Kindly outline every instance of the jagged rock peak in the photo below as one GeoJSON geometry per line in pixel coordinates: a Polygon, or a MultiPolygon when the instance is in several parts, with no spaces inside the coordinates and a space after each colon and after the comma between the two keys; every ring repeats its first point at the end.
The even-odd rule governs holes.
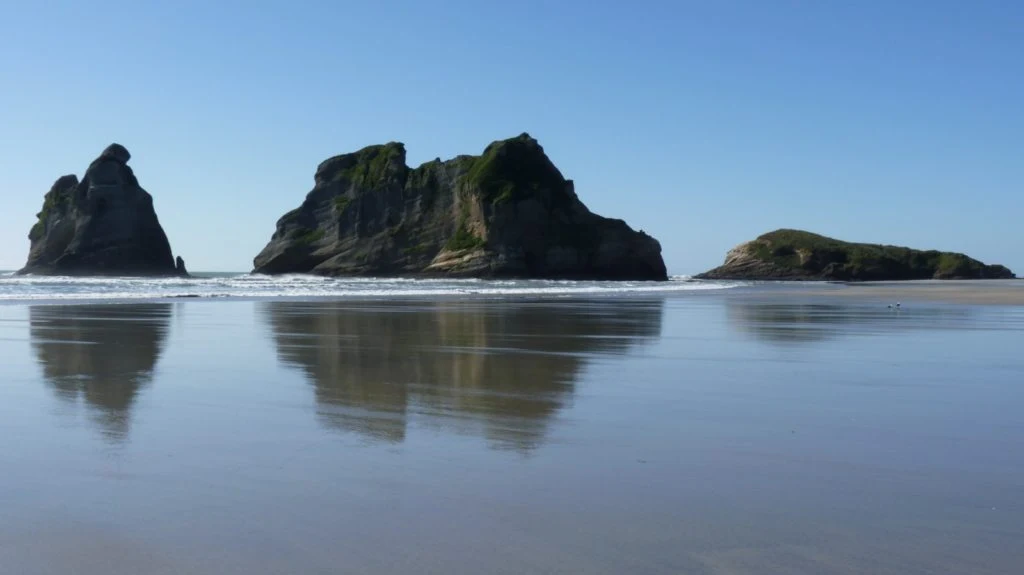
{"type": "Polygon", "coordinates": [[[44,198],[43,206],[29,234],[31,244],[27,264],[19,273],[47,275],[96,275],[163,276],[185,275],[183,269],[176,268],[169,243],[155,213],[152,197],[139,184],[132,170],[127,164],[131,157],[126,147],[115,143],[107,147],[89,166],[81,180],[73,174],[59,177],[44,198]]]}

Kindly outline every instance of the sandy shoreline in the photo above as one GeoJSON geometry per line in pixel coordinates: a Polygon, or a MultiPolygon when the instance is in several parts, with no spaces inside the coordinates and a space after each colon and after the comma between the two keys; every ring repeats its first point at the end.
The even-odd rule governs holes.
{"type": "Polygon", "coordinates": [[[339,569],[363,573],[776,573],[1014,573],[1024,561],[1024,515],[1018,513],[1024,458],[1014,431],[1023,424],[1024,309],[915,303],[913,293],[990,295],[1015,285],[862,285],[765,283],[734,288],[589,297],[260,300],[193,299],[114,304],[0,305],[0,354],[5,364],[0,389],[0,435],[8,437],[0,463],[0,573],[103,575],[332,573],[339,569]],[[909,312],[885,310],[894,292],[909,312]]]}
{"type": "Polygon", "coordinates": [[[1018,280],[997,281],[997,280],[965,281],[871,282],[848,284],[808,285],[761,292],[757,295],[804,296],[841,297],[894,302],[925,301],[986,305],[1024,305],[1024,281],[1018,280]]]}

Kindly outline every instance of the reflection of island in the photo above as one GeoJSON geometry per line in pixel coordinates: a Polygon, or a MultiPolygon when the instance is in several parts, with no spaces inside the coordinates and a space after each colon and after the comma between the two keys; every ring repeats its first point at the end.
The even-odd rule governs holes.
{"type": "Polygon", "coordinates": [[[31,340],[46,382],[54,388],[58,396],[70,402],[84,401],[98,427],[107,438],[118,440],[126,438],[130,423],[130,409],[140,388],[149,382],[165,341],[171,316],[171,304],[148,304],[49,306],[35,306],[30,309],[31,340]]]}
{"type": "Polygon", "coordinates": [[[965,308],[922,306],[894,310],[876,303],[843,304],[831,302],[810,303],[781,300],[753,300],[738,298],[726,299],[729,323],[741,332],[752,334],[758,339],[777,344],[799,344],[817,342],[849,335],[867,335],[899,331],[911,331],[917,329],[929,329],[941,326],[960,325],[968,319],[970,314],[965,308]]]}
{"type": "Polygon", "coordinates": [[[392,442],[403,441],[410,417],[423,424],[452,428],[479,429],[496,446],[529,449],[542,441],[549,420],[571,400],[574,384],[590,354],[624,353],[634,344],[660,335],[662,301],[609,300],[572,303],[523,303],[443,302],[376,305],[369,304],[269,303],[265,309],[282,361],[301,367],[313,382],[322,420],[329,426],[392,442]]]}

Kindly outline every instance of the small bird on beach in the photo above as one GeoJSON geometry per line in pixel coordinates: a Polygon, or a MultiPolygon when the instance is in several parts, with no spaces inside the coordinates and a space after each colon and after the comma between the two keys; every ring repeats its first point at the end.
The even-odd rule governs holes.
{"type": "Polygon", "coordinates": [[[902,303],[898,302],[894,304],[889,304],[887,307],[890,309],[899,309],[901,308],[901,304],[902,303]]]}

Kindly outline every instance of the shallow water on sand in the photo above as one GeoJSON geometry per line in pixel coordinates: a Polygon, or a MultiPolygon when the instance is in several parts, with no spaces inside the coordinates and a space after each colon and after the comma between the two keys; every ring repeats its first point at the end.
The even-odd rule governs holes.
{"type": "Polygon", "coordinates": [[[877,304],[840,298],[723,294],[455,301],[223,301],[0,307],[0,572],[25,574],[274,573],[1014,573],[1024,560],[1024,308],[917,303],[897,312],[877,304]]]}

